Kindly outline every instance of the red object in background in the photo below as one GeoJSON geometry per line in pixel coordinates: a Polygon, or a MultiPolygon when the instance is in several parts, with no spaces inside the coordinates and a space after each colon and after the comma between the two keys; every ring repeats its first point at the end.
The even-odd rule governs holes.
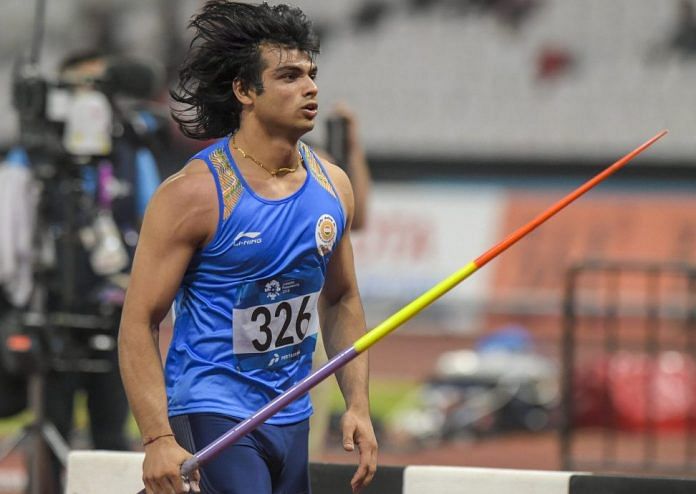
{"type": "Polygon", "coordinates": [[[7,337],[6,342],[6,346],[10,351],[17,352],[25,352],[29,351],[32,347],[32,342],[31,338],[27,335],[23,334],[14,334],[7,337]]]}
{"type": "Polygon", "coordinates": [[[574,410],[573,425],[578,426],[600,426],[635,431],[657,430],[662,431],[678,431],[686,429],[690,420],[695,420],[694,407],[696,403],[696,364],[692,358],[679,352],[669,351],[653,356],[633,353],[621,352],[606,359],[595,361],[578,372],[575,377],[574,410]]]}
{"type": "Polygon", "coordinates": [[[548,46],[541,49],[537,57],[537,78],[546,80],[558,77],[564,75],[571,69],[574,64],[574,58],[571,52],[565,48],[548,46]]]}
{"type": "Polygon", "coordinates": [[[577,369],[573,377],[572,413],[573,413],[571,422],[574,427],[592,427],[609,426],[607,418],[608,414],[606,408],[608,403],[607,390],[607,374],[608,364],[607,360],[599,360],[581,366],[577,369]]]}
{"type": "Polygon", "coordinates": [[[686,428],[693,408],[696,391],[696,367],[692,359],[678,352],[664,352],[655,357],[632,354],[619,354],[612,358],[609,376],[609,385],[613,402],[621,428],[632,430],[646,430],[653,427],[660,430],[682,430],[686,428]]]}

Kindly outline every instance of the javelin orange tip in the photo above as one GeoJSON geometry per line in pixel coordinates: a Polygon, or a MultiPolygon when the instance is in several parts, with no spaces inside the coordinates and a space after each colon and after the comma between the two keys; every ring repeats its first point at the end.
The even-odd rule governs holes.
{"type": "Polygon", "coordinates": [[[629,153],[624,156],[591,179],[540,214],[534,219],[511,234],[502,241],[477,258],[473,263],[479,268],[487,263],[547,220],[576,199],[620,169],[654,143],[668,133],[668,130],[662,130],[650,139],[645,142],[629,153]]]}

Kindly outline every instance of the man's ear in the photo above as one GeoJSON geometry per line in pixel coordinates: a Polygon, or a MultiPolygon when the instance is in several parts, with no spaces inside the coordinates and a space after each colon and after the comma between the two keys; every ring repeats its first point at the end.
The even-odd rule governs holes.
{"type": "Polygon", "coordinates": [[[251,105],[254,101],[252,95],[253,91],[245,87],[244,86],[241,80],[237,78],[233,82],[233,91],[235,96],[242,105],[251,105]]]}

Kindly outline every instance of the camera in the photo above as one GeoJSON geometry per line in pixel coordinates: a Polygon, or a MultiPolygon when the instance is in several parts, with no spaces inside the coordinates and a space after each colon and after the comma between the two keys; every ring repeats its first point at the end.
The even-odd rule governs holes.
{"type": "Polygon", "coordinates": [[[163,84],[164,71],[159,64],[126,57],[105,56],[95,52],[77,54],[63,61],[56,77],[43,77],[38,68],[46,0],[37,0],[35,22],[30,56],[20,58],[13,71],[12,98],[19,123],[18,151],[22,166],[5,166],[2,184],[13,193],[4,204],[3,216],[13,218],[13,234],[4,240],[5,248],[18,253],[15,270],[22,273],[22,289],[18,296],[17,281],[9,280],[0,296],[0,395],[13,397],[0,403],[0,417],[9,416],[28,407],[34,416],[25,433],[0,455],[0,460],[26,439],[31,441],[29,471],[43,474],[30,476],[29,493],[53,492],[60,483],[60,466],[65,466],[70,420],[63,416],[79,387],[87,391],[90,403],[108,403],[108,407],[88,407],[95,447],[123,447],[126,442],[120,422],[126,423],[127,402],[118,377],[116,342],[122,304],[143,205],[160,180],[152,149],[166,145],[168,122],[164,112],[149,100],[163,84]],[[45,447],[52,455],[42,454],[45,447]]]}
{"type": "MultiPolygon", "coordinates": [[[[156,63],[124,57],[100,57],[96,55],[83,58],[85,62],[97,62],[101,64],[98,69],[82,74],[67,70],[54,80],[42,77],[36,65],[31,63],[19,63],[15,66],[12,85],[12,99],[20,121],[20,144],[30,151],[40,151],[52,156],[107,156],[112,150],[112,138],[120,132],[116,116],[118,111],[113,98],[119,96],[136,99],[150,99],[163,80],[163,69],[156,63]]],[[[75,64],[83,63],[78,60],[75,64]]]]}
{"type": "MultiPolygon", "coordinates": [[[[29,170],[40,191],[33,236],[35,240],[31,252],[34,288],[30,300],[13,307],[0,297],[0,345],[16,333],[34,335],[32,348],[42,356],[26,360],[23,371],[36,367],[60,370],[99,369],[93,365],[103,352],[107,335],[113,340],[118,323],[125,274],[131,262],[130,244],[125,241],[125,233],[136,230],[133,183],[135,179],[135,155],[154,132],[165,126],[157,114],[150,116],[150,128],[144,130],[135,118],[144,112],[143,100],[151,97],[162,84],[163,70],[156,64],[125,57],[108,57],[86,53],[67,60],[56,78],[43,77],[34,63],[20,63],[15,66],[12,84],[12,98],[20,123],[19,143],[31,157],[29,170]],[[18,318],[13,325],[3,316],[10,312],[18,318]],[[127,173],[120,169],[121,163],[130,163],[127,173]]],[[[0,346],[0,367],[17,374],[17,358],[25,354],[8,352],[0,346]]]]}

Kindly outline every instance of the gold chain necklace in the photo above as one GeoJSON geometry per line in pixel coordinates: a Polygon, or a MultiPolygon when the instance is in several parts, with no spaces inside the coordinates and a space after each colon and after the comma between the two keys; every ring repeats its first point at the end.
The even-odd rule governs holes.
{"type": "Polygon", "coordinates": [[[242,154],[243,157],[249,159],[261,168],[267,172],[273,177],[279,174],[286,174],[295,172],[299,167],[299,163],[292,168],[283,167],[276,170],[272,170],[267,168],[258,160],[246,152],[241,148],[236,145],[235,136],[232,136],[231,147],[237,151],[242,154]]]}

